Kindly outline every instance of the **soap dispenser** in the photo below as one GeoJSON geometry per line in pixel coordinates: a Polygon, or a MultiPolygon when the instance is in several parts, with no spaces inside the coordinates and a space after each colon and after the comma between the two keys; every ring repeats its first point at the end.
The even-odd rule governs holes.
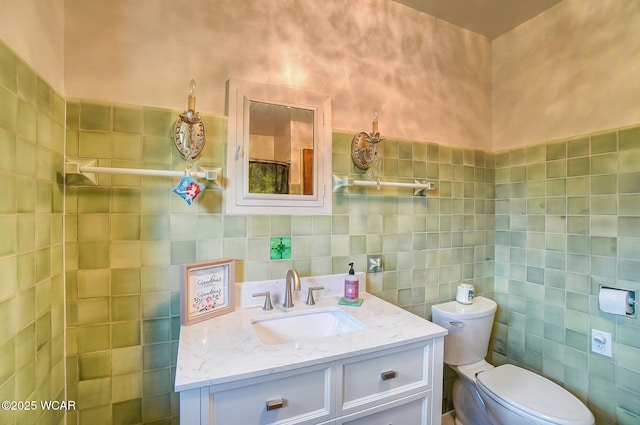
{"type": "Polygon", "coordinates": [[[353,262],[349,263],[350,269],[345,277],[344,288],[344,299],[348,301],[354,301],[358,300],[359,296],[359,279],[355,276],[355,272],[353,268],[353,262]]]}

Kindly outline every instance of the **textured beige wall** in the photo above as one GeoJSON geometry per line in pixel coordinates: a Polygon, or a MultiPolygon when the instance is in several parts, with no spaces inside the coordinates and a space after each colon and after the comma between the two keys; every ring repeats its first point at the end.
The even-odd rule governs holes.
{"type": "Polygon", "coordinates": [[[298,87],[332,96],[333,128],[352,131],[369,131],[374,109],[379,111],[380,130],[383,135],[439,142],[449,145],[489,149],[491,145],[491,42],[485,38],[388,0],[327,0],[322,2],[302,0],[173,0],[136,1],[126,0],[66,0],[65,5],[65,82],[67,96],[172,108],[185,108],[188,82],[193,76],[198,84],[198,109],[209,113],[224,114],[226,80],[230,77],[298,87]]]}
{"type": "Polygon", "coordinates": [[[640,0],[564,0],[560,4],[495,40],[493,45],[494,95],[494,149],[498,150],[640,123],[640,0]]]}
{"type": "Polygon", "coordinates": [[[59,93],[63,93],[63,25],[64,21],[63,12],[63,6],[64,0],[0,0],[0,38],[25,61],[59,93]]]}

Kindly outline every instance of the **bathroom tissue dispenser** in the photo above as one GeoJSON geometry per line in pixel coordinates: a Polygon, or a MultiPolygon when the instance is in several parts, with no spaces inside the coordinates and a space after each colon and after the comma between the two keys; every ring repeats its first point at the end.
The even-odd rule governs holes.
{"type": "Polygon", "coordinates": [[[613,288],[601,287],[599,293],[598,299],[599,303],[599,309],[603,312],[613,314],[635,317],[636,309],[636,295],[635,291],[613,288]]]}

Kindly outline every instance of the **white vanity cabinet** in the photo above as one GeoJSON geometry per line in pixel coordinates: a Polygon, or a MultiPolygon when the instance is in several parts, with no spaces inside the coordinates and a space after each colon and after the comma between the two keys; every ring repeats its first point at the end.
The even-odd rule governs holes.
{"type": "Polygon", "coordinates": [[[278,373],[268,373],[262,376],[182,391],[180,395],[180,418],[183,425],[201,424],[216,425],[263,425],[267,424],[308,425],[328,424],[333,425],[422,425],[426,424],[439,425],[441,416],[443,353],[443,335],[391,348],[382,348],[365,353],[278,373]]]}

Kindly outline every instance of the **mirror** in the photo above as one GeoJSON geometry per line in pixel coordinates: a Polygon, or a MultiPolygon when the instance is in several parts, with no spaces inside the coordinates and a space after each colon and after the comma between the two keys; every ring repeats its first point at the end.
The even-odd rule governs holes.
{"type": "Polygon", "coordinates": [[[248,193],[296,194],[313,195],[313,125],[314,111],[312,110],[259,102],[250,100],[249,114],[249,160],[248,193]]]}
{"type": "Polygon", "coordinates": [[[227,167],[228,171],[227,213],[274,214],[331,214],[331,209],[331,160],[330,97],[306,92],[296,89],[237,80],[228,80],[228,123],[227,167]]]}

